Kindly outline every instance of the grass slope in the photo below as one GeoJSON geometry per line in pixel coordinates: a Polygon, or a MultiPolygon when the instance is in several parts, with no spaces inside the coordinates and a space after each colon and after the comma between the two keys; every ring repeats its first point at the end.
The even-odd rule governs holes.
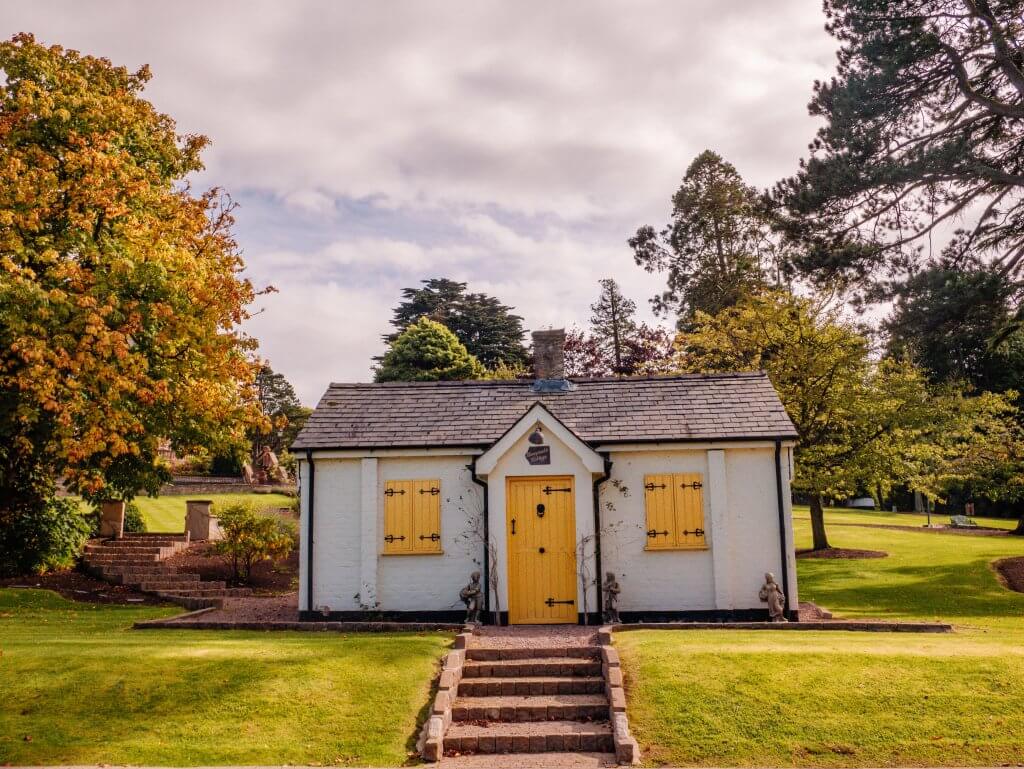
{"type": "MultiPolygon", "coordinates": [[[[1004,555],[1024,555],[1024,540],[835,526],[829,532],[835,546],[889,551],[885,560],[799,560],[800,595],[847,617],[942,619],[957,623],[957,632],[948,636],[826,632],[641,631],[616,635],[626,673],[631,723],[649,765],[783,766],[834,766],[838,767],[1017,764],[1024,753],[1024,596],[1000,587],[989,562],[1004,555]]],[[[797,547],[810,546],[809,524],[797,520],[797,547]]]]}
{"type": "MultiPolygon", "coordinates": [[[[139,497],[135,500],[150,532],[183,532],[187,499],[194,498],[181,495],[167,495],[158,497],[139,497]]],[[[198,498],[213,501],[215,512],[217,507],[251,500],[258,509],[269,507],[288,507],[292,501],[290,497],[280,494],[229,493],[225,494],[202,494],[198,498]]]]}
{"type": "Polygon", "coordinates": [[[102,606],[67,602],[51,592],[0,589],[0,764],[142,764],[187,766],[229,764],[324,764],[393,766],[405,763],[420,711],[428,700],[432,673],[449,638],[441,634],[382,634],[274,633],[129,630],[135,620],[176,613],[179,609],[102,606]]]}

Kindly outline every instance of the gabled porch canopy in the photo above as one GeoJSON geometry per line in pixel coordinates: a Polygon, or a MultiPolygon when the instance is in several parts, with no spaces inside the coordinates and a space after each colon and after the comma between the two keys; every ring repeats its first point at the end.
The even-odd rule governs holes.
{"type": "Polygon", "coordinates": [[[498,462],[519,440],[539,426],[548,434],[556,438],[578,456],[586,469],[595,474],[601,474],[605,470],[604,459],[586,443],[560,421],[542,404],[537,402],[518,420],[483,454],[476,460],[475,469],[477,475],[486,477],[495,467],[498,462]]]}

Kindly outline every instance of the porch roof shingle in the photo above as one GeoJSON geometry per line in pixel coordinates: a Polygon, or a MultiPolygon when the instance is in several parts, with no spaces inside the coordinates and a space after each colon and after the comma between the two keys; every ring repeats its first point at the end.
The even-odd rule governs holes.
{"type": "Polygon", "coordinates": [[[573,380],[574,389],[563,392],[534,392],[531,381],[484,381],[407,383],[331,384],[292,446],[293,450],[434,447],[486,447],[498,439],[535,404],[540,403],[583,440],[591,444],[641,442],[797,438],[796,432],[767,376],[762,372],[659,377],[573,380]]]}

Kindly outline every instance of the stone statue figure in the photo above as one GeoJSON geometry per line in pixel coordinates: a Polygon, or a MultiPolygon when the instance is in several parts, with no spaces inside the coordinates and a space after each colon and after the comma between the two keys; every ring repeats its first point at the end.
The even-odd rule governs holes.
{"type": "Polygon", "coordinates": [[[268,445],[264,445],[262,449],[258,460],[258,464],[268,482],[285,482],[283,469],[279,465],[278,459],[273,451],[268,445]]]}
{"type": "Polygon", "coordinates": [[[618,607],[618,600],[621,589],[613,572],[607,572],[605,581],[602,586],[603,594],[603,622],[607,624],[616,624],[620,622],[618,607]]]}
{"type": "Polygon", "coordinates": [[[470,624],[479,624],[482,605],[482,593],[480,579],[480,572],[474,571],[471,575],[471,582],[459,592],[459,596],[466,607],[466,614],[465,623],[470,624]]]}
{"type": "Polygon", "coordinates": [[[242,473],[245,484],[253,485],[255,481],[255,475],[251,464],[247,461],[242,464],[242,473]]]}
{"type": "Polygon", "coordinates": [[[765,583],[760,590],[759,595],[760,600],[768,604],[769,615],[772,622],[787,622],[785,615],[786,598],[772,573],[765,573],[765,583]]]}

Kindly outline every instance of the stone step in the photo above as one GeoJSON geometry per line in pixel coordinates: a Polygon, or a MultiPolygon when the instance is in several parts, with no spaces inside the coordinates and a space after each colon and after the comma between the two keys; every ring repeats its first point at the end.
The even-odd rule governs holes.
{"type": "Polygon", "coordinates": [[[543,658],[494,660],[467,660],[463,669],[463,678],[489,678],[560,677],[569,676],[594,677],[602,675],[601,663],[598,659],[563,657],[545,657],[543,658]]]}
{"type": "Polygon", "coordinates": [[[485,724],[467,723],[452,723],[443,740],[445,754],[576,752],[612,752],[614,748],[610,725],[606,722],[554,721],[538,722],[496,723],[485,724]]]}
{"type": "Polygon", "coordinates": [[[117,564],[100,566],[95,568],[106,578],[123,577],[174,575],[178,573],[176,567],[157,563],[150,565],[123,565],[117,564]]]}
{"type": "Polygon", "coordinates": [[[178,548],[187,547],[188,543],[183,540],[161,537],[150,537],[152,538],[130,539],[123,538],[121,539],[93,540],[92,544],[100,544],[104,546],[116,549],[120,549],[138,547],[174,547],[178,548]]]}
{"type": "Polygon", "coordinates": [[[506,722],[529,721],[604,721],[608,719],[608,699],[602,694],[538,694],[525,696],[514,695],[495,697],[458,697],[452,707],[452,721],[499,721],[506,722]]]}
{"type": "Polygon", "coordinates": [[[584,677],[580,676],[558,677],[528,676],[519,678],[486,677],[464,678],[458,685],[458,696],[463,697],[526,695],[581,694],[599,694],[605,692],[605,680],[600,677],[584,677]]]}
{"type": "Polygon", "coordinates": [[[168,572],[170,573],[140,574],[131,573],[122,575],[118,574],[104,574],[102,578],[113,583],[137,587],[143,583],[156,584],[163,584],[171,582],[178,584],[184,583],[194,584],[200,581],[200,575],[196,573],[182,573],[168,572]]]}
{"type": "Polygon", "coordinates": [[[600,648],[596,646],[571,646],[568,647],[497,648],[473,647],[466,649],[466,660],[486,661],[568,657],[586,659],[600,659],[600,648]]]}
{"type": "Polygon", "coordinates": [[[87,554],[98,554],[119,556],[130,555],[144,555],[148,554],[164,556],[170,556],[179,551],[172,547],[149,546],[127,547],[114,548],[101,545],[86,545],[84,552],[87,554]]]}
{"type": "Polygon", "coordinates": [[[188,538],[184,533],[166,532],[126,532],[119,541],[132,540],[166,539],[178,542],[187,542],[188,538]]]}
{"type": "Polygon", "coordinates": [[[157,562],[160,558],[156,554],[146,555],[138,555],[132,554],[126,555],[122,555],[99,553],[101,554],[86,554],[83,559],[90,565],[136,564],[149,564],[157,562]]]}
{"type": "MultiPolygon", "coordinates": [[[[195,597],[247,597],[252,595],[252,588],[217,588],[213,589],[197,588],[188,588],[186,589],[161,589],[155,592],[172,596],[195,597]]],[[[200,585],[207,584],[201,582],[200,585]]]]}
{"type": "Polygon", "coordinates": [[[132,585],[145,592],[164,592],[180,590],[188,592],[195,590],[221,590],[226,588],[226,583],[222,581],[201,582],[197,580],[181,579],[169,579],[140,582],[132,585]]]}

